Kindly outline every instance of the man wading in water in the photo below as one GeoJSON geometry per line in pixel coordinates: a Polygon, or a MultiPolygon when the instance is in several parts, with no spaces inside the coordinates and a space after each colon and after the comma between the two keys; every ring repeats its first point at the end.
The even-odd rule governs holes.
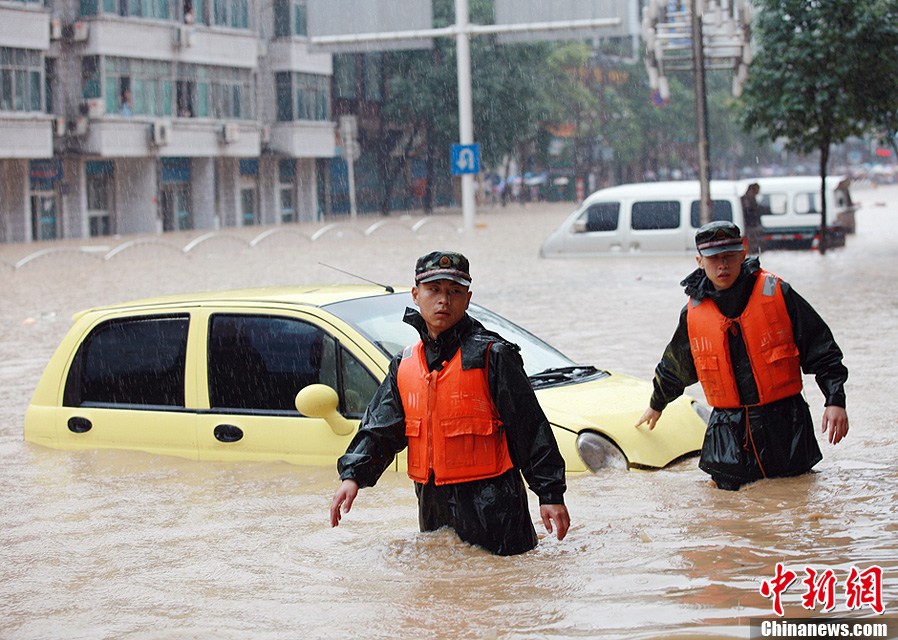
{"type": "Polygon", "coordinates": [[[547,530],[563,540],[571,522],[562,498],[566,488],[564,462],[545,415],[539,405],[523,367],[517,346],[488,330],[466,313],[472,294],[468,259],[455,252],[433,252],[418,259],[412,296],[419,311],[408,309],[403,320],[417,329],[421,339],[392,359],[388,374],[368,406],[358,432],[337,464],[342,482],[330,507],[331,526],[338,526],[343,513],[348,513],[360,487],[373,486],[397,453],[408,446],[408,474],[415,482],[421,532],[451,527],[463,541],[501,555],[517,555],[535,548],[538,540],[529,513],[522,473],[532,491],[539,497],[541,518],[547,530]]]}
{"type": "Polygon", "coordinates": [[[698,268],[681,283],[690,299],[680,316],[678,326],[656,369],[650,405],[637,424],[654,428],[664,408],[697,381],[701,383],[707,399],[713,408],[698,465],[723,489],[732,490],[761,478],[805,474],[822,459],[808,406],[802,395],[802,372],[813,374],[826,400],[821,427],[835,445],[848,433],[844,386],[848,373],[831,331],[816,311],[785,282],[760,267],[759,258],[749,258],[738,227],[730,222],[718,221],[702,226],[695,235],[698,268]]]}

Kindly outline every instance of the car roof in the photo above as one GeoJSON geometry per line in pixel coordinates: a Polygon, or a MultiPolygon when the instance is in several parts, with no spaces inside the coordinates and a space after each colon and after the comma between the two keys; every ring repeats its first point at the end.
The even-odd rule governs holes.
{"type": "MultiPolygon", "coordinates": [[[[114,311],[138,311],[161,307],[186,307],[216,304],[253,303],[272,304],[276,303],[317,307],[352,299],[378,296],[393,293],[392,288],[378,285],[357,285],[310,285],[239,289],[175,294],[141,299],[89,308],[75,314],[75,319],[90,313],[114,311]]],[[[407,288],[396,288],[399,292],[405,292],[407,288]]]]}

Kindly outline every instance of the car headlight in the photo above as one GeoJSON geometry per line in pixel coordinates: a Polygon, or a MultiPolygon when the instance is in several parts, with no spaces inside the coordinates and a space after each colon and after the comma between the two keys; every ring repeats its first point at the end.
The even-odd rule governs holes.
{"type": "Polygon", "coordinates": [[[577,436],[577,450],[584,463],[591,471],[596,472],[602,469],[627,469],[629,465],[627,459],[618,447],[609,439],[594,432],[583,432],[577,436]]]}
{"type": "Polygon", "coordinates": [[[710,407],[702,403],[697,401],[692,401],[692,408],[694,410],[706,425],[710,419],[711,411],[710,407]]]}

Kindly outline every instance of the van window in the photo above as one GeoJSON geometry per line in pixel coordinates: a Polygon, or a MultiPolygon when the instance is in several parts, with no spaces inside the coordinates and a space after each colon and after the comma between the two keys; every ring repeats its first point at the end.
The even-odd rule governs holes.
{"type": "Polygon", "coordinates": [[[617,230],[619,222],[620,203],[616,202],[591,204],[588,209],[581,215],[574,227],[577,232],[604,232],[617,230]]]}
{"type": "Polygon", "coordinates": [[[775,215],[786,215],[787,196],[782,193],[777,193],[763,194],[758,199],[759,204],[767,208],[770,214],[775,215]]]}
{"type": "Polygon", "coordinates": [[[817,214],[821,212],[820,199],[820,194],[814,192],[796,193],[794,204],[795,213],[800,214],[817,214]]]}
{"type": "Polygon", "coordinates": [[[632,206],[631,223],[632,229],[637,230],[675,229],[680,227],[680,205],[678,201],[658,201],[654,202],[635,202],[632,206]]]}
{"type": "MultiPolygon", "coordinates": [[[[726,200],[712,200],[711,221],[733,221],[733,212],[731,202],[726,200]]],[[[693,228],[699,228],[701,226],[701,220],[700,202],[697,200],[692,202],[691,207],[691,224],[693,228]]]]}

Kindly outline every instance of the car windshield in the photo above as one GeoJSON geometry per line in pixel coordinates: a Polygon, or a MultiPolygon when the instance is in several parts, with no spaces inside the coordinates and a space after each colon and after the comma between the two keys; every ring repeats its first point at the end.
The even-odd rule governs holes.
{"type": "MultiPolygon", "coordinates": [[[[407,292],[388,295],[355,299],[327,305],[326,309],[338,317],[351,324],[387,355],[391,357],[418,339],[415,329],[402,321],[405,308],[413,306],[411,295],[407,292]]],[[[557,350],[529,332],[506,319],[478,305],[471,303],[468,313],[489,329],[498,333],[508,340],[520,346],[526,372],[535,386],[543,386],[607,374],[597,371],[594,367],[578,365],[557,350]]]]}

